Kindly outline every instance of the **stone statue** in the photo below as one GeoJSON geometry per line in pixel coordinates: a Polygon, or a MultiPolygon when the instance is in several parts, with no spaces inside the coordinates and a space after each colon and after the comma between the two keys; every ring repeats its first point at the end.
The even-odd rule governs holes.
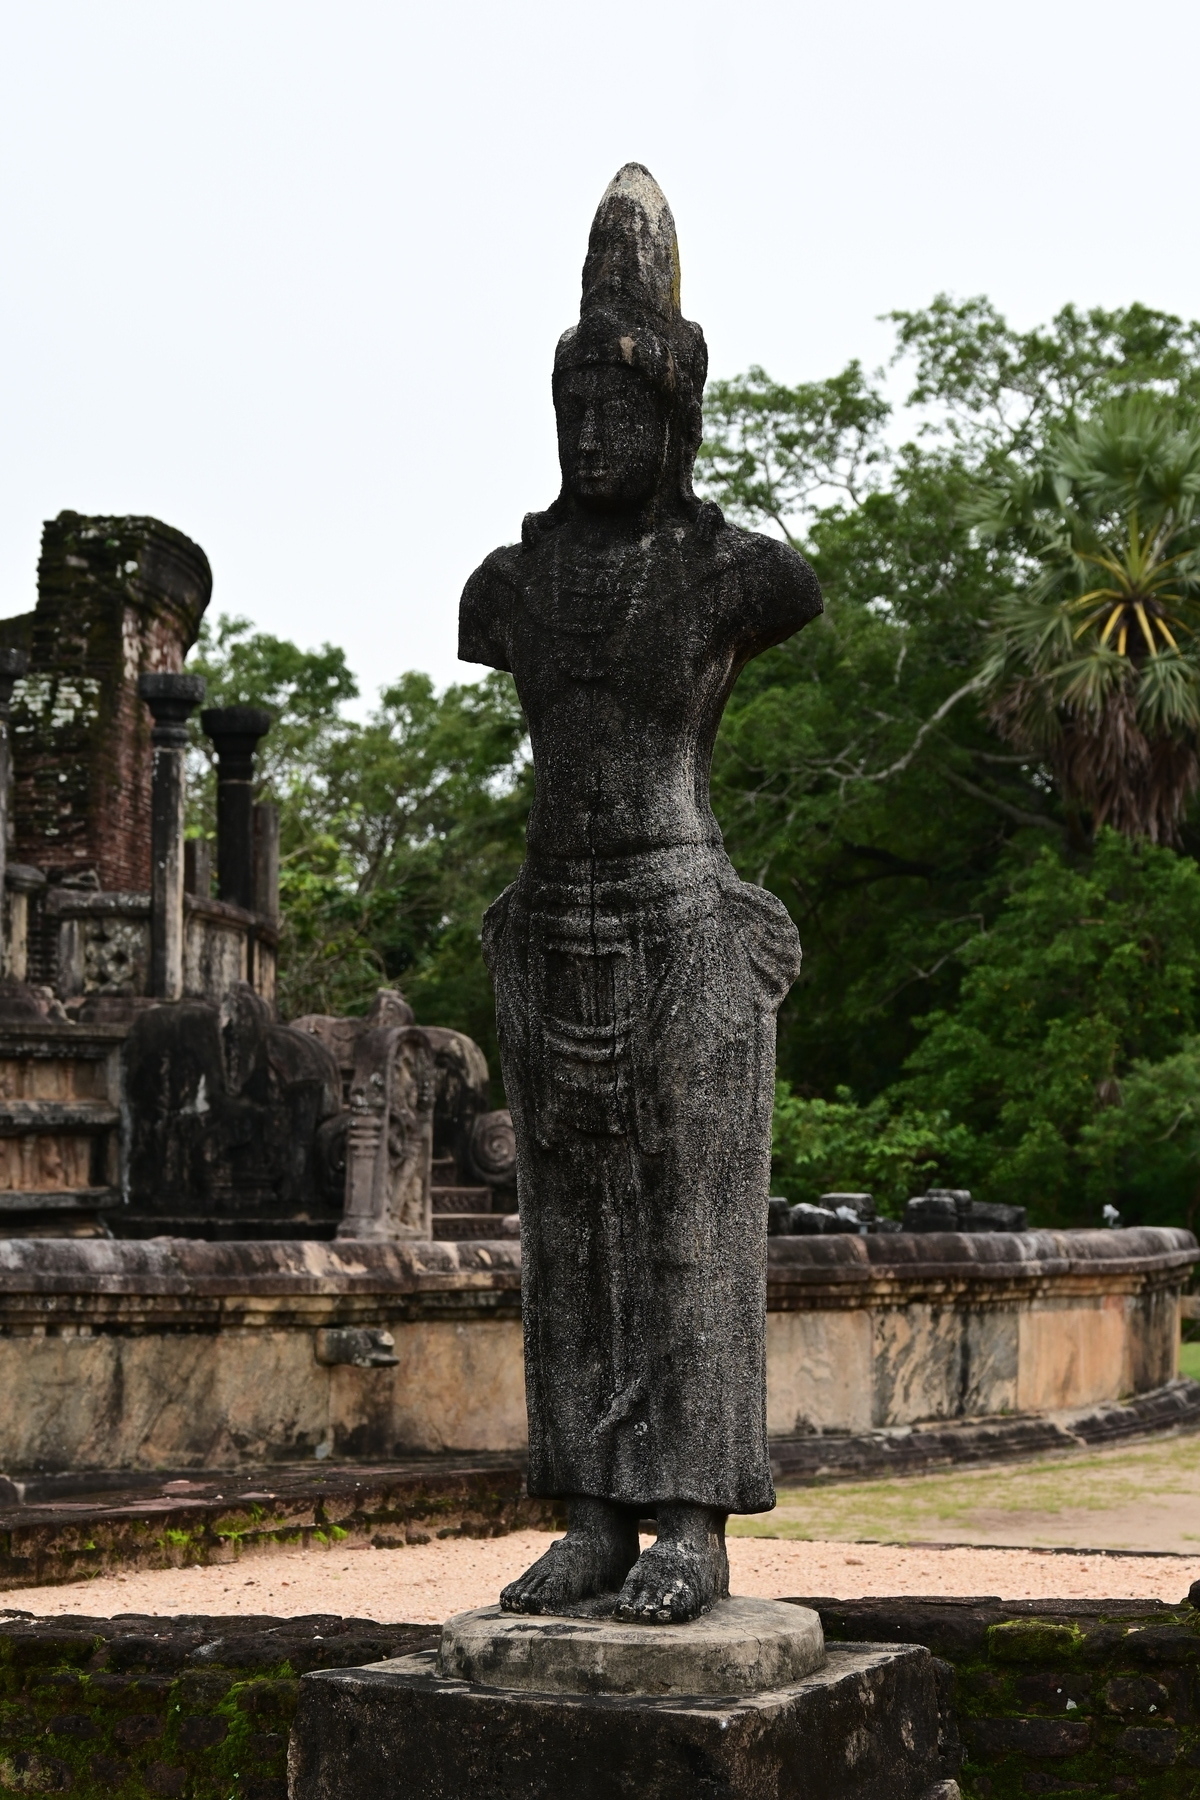
{"type": "Polygon", "coordinates": [[[781,901],[736,877],[709,802],[709,762],[722,711],[742,666],[821,612],[820,590],[810,567],[785,544],[735,528],[691,490],[708,356],[701,329],[682,317],[675,226],[663,193],[643,166],[627,164],[605,192],[589,235],[580,323],[559,340],[552,379],[563,489],[548,511],[525,518],[520,545],[494,551],[467,582],[460,609],[460,657],[512,672],[529,724],[537,782],[522,872],[486,914],[483,947],[494,982],[503,1070],[517,1141],[531,1493],[568,1499],[568,1533],[501,1596],[509,1611],[550,1614],[615,1591],[621,1620],[675,1623],[696,1617],[728,1593],[725,1517],[774,1505],[765,1427],[766,1233],[776,1011],[800,969],[798,935],[781,901]],[[656,1515],[658,1541],[639,1556],[638,1518],[656,1515]]]}

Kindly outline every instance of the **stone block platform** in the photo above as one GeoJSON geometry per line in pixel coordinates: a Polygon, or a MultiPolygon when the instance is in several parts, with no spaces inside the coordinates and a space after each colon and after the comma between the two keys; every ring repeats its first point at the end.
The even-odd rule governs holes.
{"type": "Polygon", "coordinates": [[[508,1613],[495,1605],[454,1616],[444,1626],[439,1653],[439,1674],[487,1686],[525,1692],[690,1697],[756,1693],[791,1686],[824,1665],[825,1649],[820,1619],[815,1611],[795,1604],[732,1597],[717,1604],[706,1616],[685,1624],[647,1626],[591,1615],[594,1603],[579,1609],[579,1615],[551,1619],[508,1613]]]}
{"type": "Polygon", "coordinates": [[[956,1739],[940,1716],[938,1667],[923,1646],[845,1643],[827,1655],[818,1613],[799,1604],[730,1598],[696,1621],[674,1626],[630,1625],[612,1619],[610,1595],[561,1617],[506,1614],[493,1605],[448,1620],[437,1653],[414,1651],[366,1667],[317,1672],[302,1683],[289,1754],[291,1800],[540,1800],[552,1794],[595,1800],[637,1795],[660,1800],[940,1800],[952,1800],[956,1739]]]}
{"type": "MultiPolygon", "coordinates": [[[[745,1697],[521,1692],[442,1675],[434,1652],[406,1655],[363,1668],[319,1671],[302,1680],[289,1754],[290,1800],[506,1800],[570,1795],[572,1800],[620,1800],[637,1795],[665,1800],[939,1800],[958,1795],[940,1754],[937,1686],[933,1660],[923,1647],[842,1644],[802,1680],[745,1697]]],[[[552,1631],[564,1621],[539,1620],[537,1626],[552,1631]]]]}

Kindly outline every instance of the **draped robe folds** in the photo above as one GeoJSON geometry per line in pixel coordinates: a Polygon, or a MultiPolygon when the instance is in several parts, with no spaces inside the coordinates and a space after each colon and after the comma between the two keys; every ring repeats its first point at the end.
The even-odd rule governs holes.
{"type": "Polygon", "coordinates": [[[516,1131],[531,1494],[591,1496],[640,1507],[671,1500],[748,1513],[773,1505],[765,1416],[766,1230],[776,1011],[800,968],[796,929],[778,899],[736,877],[708,804],[708,761],[722,709],[742,664],[820,611],[819,590],[806,564],[786,547],[725,526],[707,539],[691,524],[659,532],[653,542],[591,559],[562,526],[539,544],[493,553],[469,581],[462,603],[460,655],[512,671],[530,724],[537,787],[524,868],[486,915],[483,947],[495,988],[503,1075],[516,1131]]]}

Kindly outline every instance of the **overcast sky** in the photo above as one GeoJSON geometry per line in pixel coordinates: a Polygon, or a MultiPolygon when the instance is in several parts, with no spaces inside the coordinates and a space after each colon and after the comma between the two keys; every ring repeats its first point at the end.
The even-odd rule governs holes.
{"type": "Polygon", "coordinates": [[[1200,312],[1200,239],[1195,220],[1195,99],[1200,7],[1166,0],[974,0],[610,4],[383,4],[376,0],[7,0],[0,25],[0,615],[31,607],[41,521],[62,510],[154,513],[201,542],[215,569],[214,606],[305,644],[341,643],[368,694],[405,668],[428,669],[440,683],[482,672],[455,662],[455,607],[466,574],[558,490],[548,376],[557,334],[577,317],[579,276],[591,216],[607,181],[624,160],[644,161],[666,189],[680,230],[684,310],[706,328],[712,372],[730,375],[755,360],[786,381],[833,373],[853,354],[878,363],[890,343],[880,312],[925,304],[937,290],[988,294],[1022,326],[1045,320],[1064,302],[1118,304],[1135,298],[1191,317],[1200,312]]]}

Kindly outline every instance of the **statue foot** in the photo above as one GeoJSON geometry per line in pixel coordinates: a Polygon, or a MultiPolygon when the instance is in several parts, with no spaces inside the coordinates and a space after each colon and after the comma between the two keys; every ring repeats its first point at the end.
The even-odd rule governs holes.
{"type": "Polygon", "coordinates": [[[614,1616],[625,1623],[685,1623],[710,1610],[717,1600],[728,1597],[728,1564],[724,1536],[725,1515],[707,1507],[658,1505],[658,1540],[640,1556],[621,1589],[614,1616]]]}
{"type": "Polygon", "coordinates": [[[557,1541],[530,1568],[502,1591],[499,1605],[506,1611],[533,1614],[551,1614],[596,1595],[618,1590],[639,1555],[636,1511],[605,1501],[580,1498],[569,1503],[567,1536],[557,1541]]]}

